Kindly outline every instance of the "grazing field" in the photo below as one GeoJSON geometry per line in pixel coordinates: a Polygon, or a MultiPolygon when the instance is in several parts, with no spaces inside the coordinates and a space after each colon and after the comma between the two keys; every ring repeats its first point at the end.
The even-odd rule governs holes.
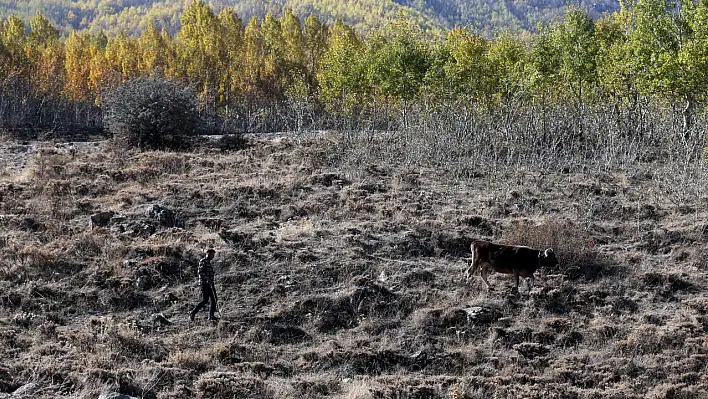
{"type": "Polygon", "coordinates": [[[203,144],[191,152],[131,152],[104,142],[74,144],[3,142],[0,171],[0,397],[97,398],[101,393],[118,392],[140,398],[653,398],[708,398],[708,183],[700,162],[688,166],[661,154],[625,164],[597,155],[595,164],[553,162],[539,168],[505,152],[469,163],[437,165],[432,160],[450,154],[396,135],[324,134],[251,141],[241,150],[225,151],[221,141],[203,144]],[[555,249],[561,265],[539,273],[531,293],[523,281],[517,295],[510,275],[491,274],[489,292],[478,274],[465,286],[465,261],[472,238],[555,249]],[[208,323],[205,310],[191,323],[187,313],[198,301],[196,266],[204,248],[215,246],[216,283],[222,321],[208,323]]]}

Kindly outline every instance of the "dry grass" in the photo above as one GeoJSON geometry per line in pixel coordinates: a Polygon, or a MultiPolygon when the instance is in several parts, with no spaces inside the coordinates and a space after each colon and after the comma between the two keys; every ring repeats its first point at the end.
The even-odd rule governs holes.
{"type": "Polygon", "coordinates": [[[501,242],[516,245],[525,245],[540,249],[551,248],[556,252],[559,262],[558,270],[547,270],[548,274],[560,272],[573,279],[583,276],[588,279],[593,279],[613,273],[609,259],[602,257],[598,250],[596,241],[588,232],[583,230],[572,222],[567,220],[554,220],[539,222],[526,219],[512,221],[511,229],[505,230],[501,242]]]}
{"type": "MultiPolygon", "coordinates": [[[[102,144],[73,150],[44,143],[11,164],[25,167],[0,176],[0,396],[32,381],[39,385],[38,397],[95,397],[110,390],[145,398],[293,397],[321,398],[658,397],[706,397],[705,375],[708,316],[704,254],[705,218],[700,182],[673,190],[670,184],[683,178],[666,174],[667,163],[636,171],[604,167],[590,178],[579,166],[553,169],[561,160],[545,163],[541,174],[519,160],[514,165],[482,162],[440,164],[453,156],[433,146],[405,153],[426,136],[363,140],[352,134],[343,141],[336,137],[258,142],[228,154],[206,147],[191,153],[127,152],[102,144]],[[538,289],[523,295],[487,291],[479,279],[465,286],[463,260],[474,237],[541,248],[554,247],[561,265],[539,275],[538,289]],[[216,246],[217,289],[223,321],[211,325],[201,313],[195,323],[188,322],[188,311],[199,301],[195,278],[196,263],[208,245],[216,246]],[[174,210],[181,223],[168,225],[145,212],[152,203],[174,210]],[[89,228],[91,214],[110,210],[118,213],[105,227],[89,228]]],[[[457,143],[451,150],[473,156],[457,143]]]]}

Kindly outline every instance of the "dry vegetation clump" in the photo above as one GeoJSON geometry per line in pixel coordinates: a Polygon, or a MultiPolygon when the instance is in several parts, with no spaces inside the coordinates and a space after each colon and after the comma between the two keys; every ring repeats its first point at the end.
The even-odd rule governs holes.
{"type": "Polygon", "coordinates": [[[524,219],[517,221],[513,221],[510,229],[504,231],[502,242],[517,245],[526,245],[537,249],[553,248],[557,255],[559,263],[555,270],[546,270],[547,274],[561,273],[573,280],[582,277],[590,280],[611,275],[616,272],[615,268],[610,264],[610,260],[600,254],[595,241],[589,233],[581,229],[572,222],[567,220],[555,220],[543,222],[539,224],[530,220],[524,219]]]}
{"type": "MultiPolygon", "coordinates": [[[[148,398],[221,397],[396,398],[578,397],[706,397],[708,310],[705,269],[705,215],[696,185],[672,193],[666,162],[632,171],[619,164],[591,176],[581,164],[552,160],[537,171],[526,163],[533,155],[504,144],[518,159],[448,163],[452,156],[434,145],[413,149],[427,136],[371,136],[365,142],[355,135],[252,141],[232,152],[206,141],[191,152],[125,152],[104,143],[80,145],[27,144],[23,159],[12,160],[13,173],[0,174],[0,397],[31,383],[37,384],[36,397],[95,397],[108,391],[148,398]],[[553,247],[561,261],[557,269],[539,272],[533,292],[512,293],[508,275],[494,274],[489,277],[500,290],[489,293],[479,277],[465,285],[465,261],[472,238],[543,248],[553,247]],[[216,247],[216,284],[222,319],[217,325],[206,321],[206,312],[190,323],[188,313],[198,300],[196,265],[207,245],[216,247]]],[[[492,151],[475,144],[472,150],[441,136],[460,157],[492,151]]]]}
{"type": "Polygon", "coordinates": [[[232,372],[222,372],[214,371],[203,374],[195,383],[196,398],[233,398],[235,397],[253,399],[265,399],[274,397],[271,390],[266,382],[259,378],[232,372]]]}

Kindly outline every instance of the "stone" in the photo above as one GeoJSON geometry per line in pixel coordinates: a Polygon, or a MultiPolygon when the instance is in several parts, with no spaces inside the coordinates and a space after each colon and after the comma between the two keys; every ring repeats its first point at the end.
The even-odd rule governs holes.
{"type": "Polygon", "coordinates": [[[154,324],[169,325],[173,324],[172,323],[164,314],[161,313],[157,313],[152,315],[152,320],[154,324]]]}
{"type": "Polygon", "coordinates": [[[464,309],[467,315],[467,322],[473,324],[478,325],[491,324],[502,316],[496,309],[490,307],[484,306],[475,306],[464,309]]]}
{"type": "Polygon", "coordinates": [[[13,392],[13,396],[18,397],[27,396],[31,396],[35,394],[39,389],[40,388],[38,384],[34,383],[28,383],[18,388],[13,392]]]}
{"type": "Polygon", "coordinates": [[[107,227],[111,220],[116,214],[114,211],[103,211],[94,214],[90,216],[91,224],[91,228],[100,227],[107,227]]]}
{"type": "Polygon", "coordinates": [[[115,392],[106,392],[108,393],[103,393],[99,395],[98,399],[138,399],[138,398],[131,396],[115,392]]]}
{"type": "Polygon", "coordinates": [[[172,210],[157,204],[152,204],[154,205],[150,205],[146,211],[146,216],[150,218],[155,219],[163,225],[168,227],[172,227],[176,226],[176,213],[172,210]]]}

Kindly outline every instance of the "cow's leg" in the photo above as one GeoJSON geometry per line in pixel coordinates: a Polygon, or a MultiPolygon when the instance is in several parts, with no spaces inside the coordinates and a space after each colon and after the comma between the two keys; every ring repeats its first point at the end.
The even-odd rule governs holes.
{"type": "Polygon", "coordinates": [[[520,279],[519,271],[517,270],[514,271],[515,285],[514,292],[518,292],[519,284],[519,277],[520,279]]]}
{"type": "Polygon", "coordinates": [[[471,279],[472,279],[475,268],[475,263],[472,261],[471,261],[465,271],[465,283],[468,284],[469,284],[471,279]]]}
{"type": "Polygon", "coordinates": [[[482,265],[480,269],[481,269],[480,272],[481,276],[489,291],[493,291],[493,289],[487,279],[487,277],[488,271],[486,266],[484,265],[482,265]]]}
{"type": "Polygon", "coordinates": [[[531,292],[533,288],[534,284],[534,277],[532,274],[529,278],[528,282],[529,286],[529,292],[531,292]]]}
{"type": "Polygon", "coordinates": [[[465,272],[466,282],[466,284],[469,284],[471,279],[472,279],[474,273],[479,267],[478,256],[476,253],[476,249],[474,245],[475,244],[472,244],[471,251],[472,251],[471,258],[469,261],[469,265],[465,272]]]}

